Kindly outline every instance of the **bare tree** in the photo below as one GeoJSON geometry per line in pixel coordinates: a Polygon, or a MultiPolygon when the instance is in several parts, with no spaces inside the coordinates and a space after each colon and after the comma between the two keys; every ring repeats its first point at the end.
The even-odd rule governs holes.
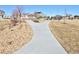
{"type": "Polygon", "coordinates": [[[21,6],[17,6],[13,11],[11,19],[11,26],[10,27],[16,26],[18,22],[19,24],[21,21],[22,12],[23,10],[21,6]]]}
{"type": "Polygon", "coordinates": [[[15,26],[17,22],[21,22],[22,11],[23,11],[22,7],[18,6],[17,6],[15,10],[13,11],[12,15],[11,22],[13,25],[14,26],[15,26]]]}
{"type": "Polygon", "coordinates": [[[17,19],[18,21],[18,18],[21,18],[23,11],[22,7],[21,6],[17,6],[13,13],[13,17],[14,15],[17,19]]]}

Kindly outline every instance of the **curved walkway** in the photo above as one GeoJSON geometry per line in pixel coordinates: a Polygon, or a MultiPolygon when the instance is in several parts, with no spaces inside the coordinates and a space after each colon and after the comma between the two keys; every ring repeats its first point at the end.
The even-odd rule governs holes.
{"type": "Polygon", "coordinates": [[[30,53],[33,54],[31,53],[36,54],[34,53],[38,54],[42,53],[47,54],[45,53],[49,54],[53,54],[51,53],[55,54],[59,54],[66,53],[66,51],[64,49],[55,38],[50,31],[49,27],[48,26],[48,21],[46,21],[42,23],[34,23],[33,21],[29,20],[26,21],[31,25],[31,26],[33,30],[33,36],[31,41],[20,49],[21,50],[19,50],[14,53],[19,53],[23,54],[21,53],[25,54],[23,53],[28,54],[30,53]]]}

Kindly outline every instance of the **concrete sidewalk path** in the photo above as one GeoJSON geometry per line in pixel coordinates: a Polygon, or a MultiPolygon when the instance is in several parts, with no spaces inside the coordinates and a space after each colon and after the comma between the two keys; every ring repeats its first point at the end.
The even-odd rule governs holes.
{"type": "Polygon", "coordinates": [[[29,20],[26,21],[31,25],[29,26],[31,26],[33,31],[33,35],[32,39],[29,43],[24,45],[22,48],[15,52],[17,55],[17,53],[22,54],[41,54],[39,53],[44,54],[66,54],[66,51],[64,49],[59,43],[53,35],[50,30],[48,26],[49,21],[46,21],[42,23],[34,23],[33,21],[29,20]]]}

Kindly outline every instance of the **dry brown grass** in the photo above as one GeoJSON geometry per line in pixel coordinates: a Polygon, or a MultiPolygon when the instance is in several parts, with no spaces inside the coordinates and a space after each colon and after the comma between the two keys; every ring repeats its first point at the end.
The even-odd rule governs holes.
{"type": "Polygon", "coordinates": [[[19,24],[11,28],[9,28],[10,24],[10,21],[8,20],[3,20],[5,21],[0,21],[0,53],[12,53],[20,48],[26,43],[27,43],[31,40],[32,36],[32,30],[29,25],[25,22],[17,23],[19,24]],[[3,27],[3,31],[2,29],[3,27]]]}
{"type": "Polygon", "coordinates": [[[49,24],[49,26],[52,32],[60,43],[65,49],[68,53],[79,53],[79,20],[74,20],[70,21],[72,20],[67,20],[65,25],[64,23],[63,25],[63,21],[61,20],[62,21],[53,20],[55,21],[51,21],[49,24]]]}

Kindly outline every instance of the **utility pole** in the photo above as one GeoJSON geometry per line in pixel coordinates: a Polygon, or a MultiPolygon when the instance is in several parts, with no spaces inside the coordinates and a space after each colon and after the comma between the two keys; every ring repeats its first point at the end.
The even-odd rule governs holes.
{"type": "Polygon", "coordinates": [[[67,10],[65,8],[65,16],[67,16],[67,10]]]}
{"type": "Polygon", "coordinates": [[[65,14],[64,21],[64,25],[66,22],[67,14],[67,10],[65,8],[65,14]]]}

